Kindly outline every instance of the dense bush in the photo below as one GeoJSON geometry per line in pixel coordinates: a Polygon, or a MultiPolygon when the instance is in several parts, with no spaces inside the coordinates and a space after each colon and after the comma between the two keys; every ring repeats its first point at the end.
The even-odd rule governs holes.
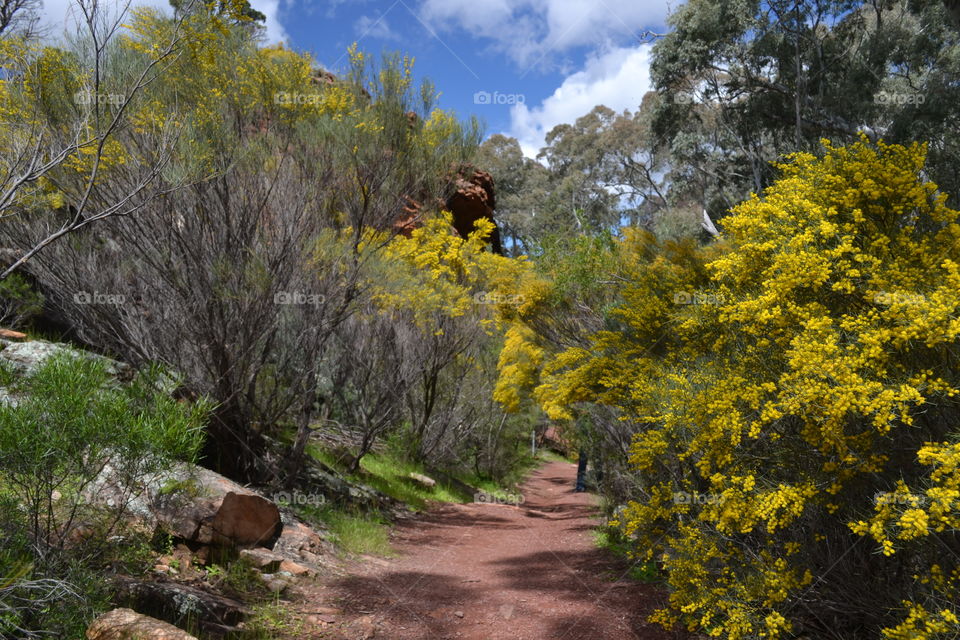
{"type": "Polygon", "coordinates": [[[634,263],[617,285],[619,301],[604,314],[606,326],[589,337],[589,344],[565,350],[542,363],[536,397],[557,418],[602,405],[634,434],[629,460],[634,473],[630,498],[614,519],[642,558],[659,561],[670,589],[670,605],[654,618],[725,638],[787,637],[796,634],[837,637],[946,638],[957,634],[958,520],[960,477],[957,473],[958,372],[956,367],[960,298],[960,214],[944,206],[945,196],[923,177],[924,147],[860,143],[836,149],[828,144],[822,157],[798,153],[779,166],[781,178],[769,189],[732,210],[721,242],[702,249],[662,246],[629,234],[617,249],[634,263]]]}
{"type": "MultiPolygon", "coordinates": [[[[375,308],[365,321],[373,328],[372,318],[392,328],[398,349],[392,360],[402,362],[402,383],[394,388],[400,406],[392,431],[403,430],[406,455],[414,461],[502,478],[516,466],[529,426],[525,420],[506,415],[496,404],[492,396],[496,358],[503,341],[503,320],[524,306],[524,298],[513,293],[531,271],[527,261],[495,255],[486,249],[486,239],[493,228],[489,220],[478,224],[477,230],[466,239],[451,234],[449,214],[428,221],[408,236],[396,236],[385,248],[384,262],[390,273],[382,272],[371,288],[375,308]]],[[[374,336],[370,334],[361,339],[361,344],[374,336]]]]}
{"type": "MultiPolygon", "coordinates": [[[[143,202],[134,216],[102,221],[96,234],[76,234],[45,249],[29,265],[49,293],[50,305],[74,327],[81,338],[134,364],[162,360],[181,375],[186,391],[212,397],[216,402],[204,463],[235,478],[260,482],[292,482],[312,430],[335,419],[349,435],[359,434],[361,454],[379,433],[402,424],[415,388],[443,391],[425,399],[430,408],[411,416],[416,432],[474,420],[458,416],[465,378],[445,367],[442,386],[434,373],[417,380],[426,350],[461,348],[453,328],[469,326],[441,314],[412,321],[411,311],[389,310],[374,300],[376,284],[410,258],[387,251],[401,223],[416,223],[432,215],[449,194],[452,174],[477,147],[478,129],[435,107],[436,91],[429,83],[414,84],[410,60],[388,55],[378,64],[354,48],[350,52],[351,69],[346,78],[333,79],[317,69],[310,57],[281,48],[262,48],[245,27],[200,7],[177,20],[150,9],[135,11],[127,34],[116,42],[111,72],[120,76],[153,60],[177,32],[180,55],[163,67],[163,79],[143,88],[128,105],[121,134],[112,138],[115,154],[99,168],[103,177],[89,197],[102,208],[119,193],[135,192],[147,177],[160,194],[143,202]],[[265,436],[284,437],[295,431],[288,454],[271,458],[265,436]],[[153,137],[174,130],[162,157],[153,157],[153,137]],[[141,156],[165,163],[155,176],[141,156]],[[411,217],[411,202],[422,204],[420,216],[411,217]],[[342,380],[343,386],[320,388],[329,380],[342,380]],[[382,358],[395,352],[402,367],[382,358]],[[443,323],[451,323],[447,338],[440,338],[443,323]],[[364,344],[364,359],[350,344],[364,344]]],[[[10,245],[26,251],[59,224],[56,216],[22,216],[17,225],[3,225],[0,234],[10,245]]],[[[84,171],[55,171],[51,186],[67,204],[79,199],[84,171]]],[[[429,295],[424,282],[408,280],[402,286],[420,287],[413,296],[429,295]]],[[[447,221],[440,234],[453,238],[447,221]]]]}

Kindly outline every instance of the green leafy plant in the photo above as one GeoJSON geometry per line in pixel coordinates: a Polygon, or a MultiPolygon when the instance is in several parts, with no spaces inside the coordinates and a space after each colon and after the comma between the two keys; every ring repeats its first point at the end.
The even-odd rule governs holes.
{"type": "Polygon", "coordinates": [[[4,280],[0,280],[0,326],[13,327],[17,328],[22,327],[43,310],[43,296],[35,291],[23,277],[17,274],[13,274],[4,280]]]}
{"type": "Polygon", "coordinates": [[[106,604],[107,590],[102,573],[111,569],[143,564],[143,558],[115,553],[118,539],[131,549],[146,549],[146,542],[126,526],[124,514],[131,495],[122,495],[109,506],[95,504],[87,497],[98,481],[108,476],[120,486],[136,486],[133,479],[161,469],[176,459],[193,460],[200,446],[207,405],[203,402],[192,405],[175,401],[158,390],[161,371],[154,368],[137,377],[131,385],[121,385],[109,375],[103,359],[65,354],[51,357],[30,374],[13,380],[10,390],[18,402],[0,405],[0,549],[0,576],[15,572],[15,580],[0,597],[6,610],[0,635],[78,637],[96,609],[106,604]],[[30,605],[30,594],[39,586],[52,589],[64,600],[48,607],[30,605]],[[27,573],[15,568],[29,566],[27,573]]]}

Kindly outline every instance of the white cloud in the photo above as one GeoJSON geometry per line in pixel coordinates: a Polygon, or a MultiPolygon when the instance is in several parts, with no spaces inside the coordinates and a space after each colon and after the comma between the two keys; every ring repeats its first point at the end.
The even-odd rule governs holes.
{"type": "MultiPolygon", "coordinates": [[[[78,19],[82,18],[76,0],[42,0],[42,7],[40,25],[51,37],[58,38],[65,34],[77,34],[78,19]]],[[[280,21],[280,16],[284,8],[285,0],[250,0],[251,6],[266,16],[265,24],[267,41],[272,43],[284,40],[288,40],[289,36],[280,21]]],[[[168,0],[132,0],[131,8],[139,6],[152,6],[164,11],[172,10],[168,0]]],[[[116,17],[126,3],[120,0],[107,0],[100,3],[100,7],[110,16],[116,17]]]]}
{"type": "Polygon", "coordinates": [[[285,42],[289,42],[289,36],[285,29],[281,23],[280,18],[285,9],[284,4],[290,4],[282,0],[250,0],[251,6],[265,15],[266,40],[270,43],[285,42]]]}
{"type": "Polygon", "coordinates": [[[518,104],[511,107],[511,126],[508,134],[518,138],[525,155],[533,158],[543,145],[546,134],[557,124],[572,123],[601,103],[617,112],[626,109],[635,110],[639,107],[643,97],[650,90],[649,67],[651,46],[645,44],[634,47],[615,48],[604,53],[591,56],[583,69],[565,78],[561,85],[539,105],[518,104]]]}
{"type": "Polygon", "coordinates": [[[368,16],[362,16],[354,23],[354,28],[357,35],[358,39],[371,38],[386,40],[400,40],[399,34],[392,30],[385,16],[375,18],[368,16]]]}
{"type": "Polygon", "coordinates": [[[552,56],[579,46],[597,46],[638,38],[647,27],[664,24],[668,8],[667,0],[647,1],[625,0],[485,0],[482,5],[473,0],[423,0],[419,11],[424,20],[442,30],[462,29],[476,37],[492,41],[494,48],[507,54],[523,68],[551,60],[552,56]]]}

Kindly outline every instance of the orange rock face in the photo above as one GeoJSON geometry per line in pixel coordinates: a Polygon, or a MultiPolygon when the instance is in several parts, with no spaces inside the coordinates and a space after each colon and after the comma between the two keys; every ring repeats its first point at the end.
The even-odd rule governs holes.
{"type": "MultiPolygon", "coordinates": [[[[453,217],[453,227],[459,236],[465,237],[474,230],[474,226],[477,221],[485,218],[493,222],[495,227],[489,239],[493,251],[500,254],[502,249],[499,231],[496,227],[495,214],[495,186],[493,178],[488,172],[477,170],[470,165],[463,165],[453,174],[452,183],[455,190],[446,202],[440,201],[436,203],[436,208],[450,211],[453,217]]],[[[408,238],[412,231],[420,226],[422,212],[424,204],[406,195],[407,204],[404,206],[402,215],[394,222],[394,230],[408,238]]]]}
{"type": "MultiPolygon", "coordinates": [[[[495,208],[495,189],[493,177],[487,172],[478,170],[470,171],[469,167],[460,172],[455,182],[456,190],[446,203],[448,209],[453,215],[453,226],[461,237],[465,237],[474,230],[474,225],[477,221],[485,218],[495,222],[494,216],[495,208]]],[[[491,246],[496,253],[501,253],[502,249],[499,234],[499,230],[495,228],[490,238],[491,246]]]]}

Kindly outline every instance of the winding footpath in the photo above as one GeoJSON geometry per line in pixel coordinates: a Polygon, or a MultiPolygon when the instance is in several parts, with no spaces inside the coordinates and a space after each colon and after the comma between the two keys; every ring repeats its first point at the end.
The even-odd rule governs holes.
{"type": "Polygon", "coordinates": [[[594,545],[593,532],[598,522],[595,495],[572,492],[577,467],[565,462],[551,462],[537,470],[522,487],[524,502],[518,506],[490,504],[442,505],[397,527],[392,541],[399,556],[387,559],[367,558],[350,567],[347,575],[330,579],[319,587],[310,600],[336,604],[336,616],[330,617],[330,625],[313,637],[351,640],[377,638],[396,640],[614,640],[629,639],[658,640],[678,637],[645,621],[650,612],[663,602],[663,592],[657,586],[631,581],[625,574],[630,567],[594,545]]]}

